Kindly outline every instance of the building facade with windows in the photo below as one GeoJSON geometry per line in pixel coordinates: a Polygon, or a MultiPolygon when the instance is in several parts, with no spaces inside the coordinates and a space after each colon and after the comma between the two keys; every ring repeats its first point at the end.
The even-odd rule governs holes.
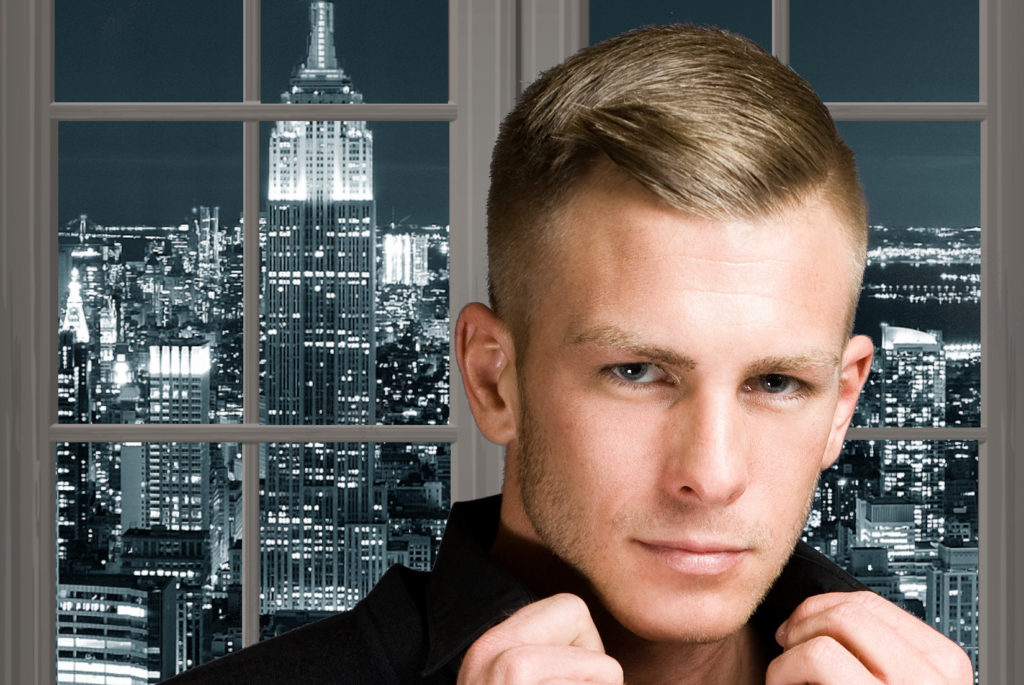
{"type": "MultiPolygon", "coordinates": [[[[376,332],[375,328],[376,216],[373,188],[373,135],[364,121],[277,121],[270,136],[263,304],[265,369],[263,383],[268,424],[372,424],[376,422],[376,332]]],[[[372,444],[306,442],[267,445],[261,515],[261,611],[335,611],[352,607],[383,573],[385,530],[376,473],[376,450],[372,444]]],[[[334,39],[334,4],[314,1],[309,6],[310,31],[307,57],[280,98],[284,104],[355,104],[363,99],[337,61],[334,39]]]]}

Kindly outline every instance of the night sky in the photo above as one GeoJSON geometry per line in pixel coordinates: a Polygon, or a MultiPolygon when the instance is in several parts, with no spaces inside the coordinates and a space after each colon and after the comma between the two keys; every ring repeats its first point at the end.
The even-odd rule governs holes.
{"type": "MultiPolygon", "coordinates": [[[[66,101],[230,101],[241,99],[241,1],[56,0],[56,99],[66,101]]],[[[977,3],[964,0],[857,0],[792,0],[791,63],[829,101],[870,100],[968,101],[977,99],[977,3]]],[[[241,125],[237,123],[65,123],[60,126],[59,220],[64,223],[84,212],[100,224],[176,224],[185,219],[195,204],[220,205],[224,221],[233,221],[241,209],[241,125]]],[[[978,225],[980,125],[973,123],[841,123],[841,131],[856,152],[869,201],[871,222],[895,225],[978,225]]],[[[447,100],[447,9],[444,0],[335,1],[336,39],[340,62],[368,102],[443,102],[447,100]]],[[[447,222],[447,124],[376,123],[375,130],[375,185],[381,222],[404,218],[420,224],[447,222]]],[[[769,0],[649,0],[627,3],[616,0],[591,0],[591,39],[595,41],[632,27],[657,22],[684,21],[718,25],[747,35],[768,48],[770,38],[769,0]]],[[[277,103],[293,69],[304,59],[308,26],[306,0],[262,0],[262,100],[277,103]]],[[[265,161],[267,124],[260,152],[265,161]]]]}
{"type": "MultiPolygon", "coordinates": [[[[241,6],[240,1],[90,0],[56,0],[55,99],[62,101],[236,101],[241,99],[242,67],[241,6]]],[[[238,123],[67,123],[60,125],[59,221],[63,224],[84,212],[100,224],[176,224],[186,219],[193,205],[220,205],[222,220],[233,222],[241,212],[242,126],[238,123]]],[[[442,0],[407,0],[376,3],[335,1],[335,38],[339,61],[367,102],[447,102],[447,4],[442,0]]],[[[418,224],[448,223],[448,123],[371,123],[375,136],[375,187],[380,221],[403,218],[418,224]]],[[[304,0],[262,0],[262,101],[278,103],[294,68],[305,60],[308,34],[308,2],[304,0]]],[[[262,125],[261,165],[265,169],[270,124],[262,125]]]]}

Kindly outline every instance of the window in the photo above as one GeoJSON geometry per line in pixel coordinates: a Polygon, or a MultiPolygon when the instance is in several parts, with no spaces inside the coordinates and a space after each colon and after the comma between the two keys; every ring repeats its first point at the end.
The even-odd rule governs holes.
{"type": "MultiPolygon", "coordinates": [[[[241,7],[179,4],[175,10],[113,1],[104,8],[58,1],[54,5],[57,150],[59,419],[59,430],[85,431],[58,451],[59,530],[58,595],[71,582],[98,587],[119,581],[154,602],[172,595],[170,612],[185,616],[171,632],[164,627],[168,610],[147,612],[148,636],[129,657],[144,667],[146,645],[179,644],[177,658],[148,666],[161,679],[257,639],[275,634],[299,623],[355,605],[397,557],[390,547],[412,546],[417,564],[431,563],[450,501],[448,222],[448,135],[455,108],[447,102],[447,3],[394,3],[371,13],[349,5],[337,23],[333,2],[262,3],[261,15],[243,29],[241,7]],[[176,101],[218,96],[198,76],[227,87],[243,70],[221,69],[224,45],[234,44],[252,78],[245,84],[240,113],[224,115],[215,101],[191,103],[186,122],[176,101]],[[144,566],[134,561],[135,539],[159,537],[167,545],[184,537],[205,544],[201,566],[181,566],[174,556],[144,566]],[[366,113],[358,74],[359,69],[377,100],[423,100],[366,113]],[[150,442],[147,428],[156,424],[189,424],[174,442],[150,442]],[[418,429],[440,443],[394,442],[397,427],[418,429]],[[211,45],[192,29],[226,26],[225,41],[211,45]],[[228,426],[247,436],[240,445],[219,440],[228,426]],[[79,54],[84,36],[103,37],[94,50],[79,54]],[[125,440],[124,427],[145,430],[140,443],[125,440]],[[127,104],[91,102],[100,97],[135,99],[127,104]],[[362,440],[337,440],[358,426],[362,440]],[[110,111],[130,107],[129,122],[110,111]],[[277,426],[303,436],[293,443],[277,426]]],[[[94,649],[57,658],[62,680],[110,672],[126,655],[94,649]]],[[[61,628],[76,636],[74,615],[61,628]]]]}
{"type": "MultiPolygon", "coordinates": [[[[53,11],[48,1],[2,4],[3,58],[3,223],[0,248],[3,317],[0,377],[4,418],[0,458],[4,466],[3,521],[2,546],[5,572],[3,671],[14,682],[52,682],[58,626],[54,619],[61,603],[92,602],[118,607],[130,618],[136,598],[128,591],[95,598],[86,585],[59,599],[55,595],[55,444],[112,441],[159,443],[180,439],[180,429],[165,425],[122,426],[109,432],[59,424],[56,393],[58,292],[53,263],[56,255],[54,194],[58,122],[172,120],[242,122],[244,149],[258,150],[258,122],[295,116],[259,102],[253,70],[258,22],[249,9],[240,16],[244,71],[242,103],[235,94],[200,108],[187,103],[214,99],[212,95],[153,98],[145,105],[77,106],[53,102],[51,88],[53,11]]],[[[1013,462],[1015,427],[1022,425],[1019,369],[1020,319],[1012,293],[1024,291],[1019,270],[1011,268],[1024,254],[1019,228],[1024,222],[1020,195],[1010,183],[1022,176],[1022,95],[1009,67],[1024,60],[1013,38],[1024,29],[1022,9],[1009,0],[987,0],[979,4],[981,74],[976,102],[833,104],[840,120],[967,120],[980,128],[982,194],[980,223],[986,230],[982,251],[982,413],[978,427],[859,428],[849,436],[856,440],[965,440],[978,444],[980,517],[982,528],[980,667],[983,683],[1019,681],[1022,665],[1009,646],[1019,642],[1024,611],[1011,583],[1020,576],[1019,541],[1012,531],[1023,522],[1011,502],[1024,485],[1013,462]]],[[[450,104],[373,105],[359,119],[451,120],[451,305],[455,312],[463,303],[484,297],[483,236],[469,227],[481,227],[489,148],[499,119],[512,103],[517,85],[583,43],[587,2],[567,0],[553,3],[453,0],[450,12],[450,104]]],[[[190,427],[191,440],[241,444],[248,475],[258,482],[258,445],[305,440],[452,444],[452,497],[458,499],[494,492],[500,481],[500,453],[475,433],[464,400],[453,392],[449,426],[259,426],[256,413],[241,416],[239,424],[190,427]]],[[[256,166],[243,164],[243,207],[251,217],[259,214],[256,166]]],[[[242,605],[257,605],[256,550],[242,548],[247,557],[242,605]]],[[[789,2],[774,1],[772,34],[777,45],[787,45],[789,2]]],[[[258,330],[250,322],[242,367],[258,369],[258,330]]],[[[243,519],[258,521],[258,501],[251,496],[243,503],[243,519]]],[[[257,633],[252,614],[243,621],[243,642],[253,642],[257,633]]],[[[249,258],[245,283],[258,282],[258,264],[249,258]]],[[[946,584],[964,595],[972,590],[957,577],[946,584]]],[[[255,288],[248,288],[245,309],[256,311],[255,288]]],[[[254,233],[249,231],[249,255],[255,254],[254,233]]],[[[238,69],[223,55],[223,70],[238,69]]],[[[309,120],[330,118],[310,110],[309,120]]],[[[148,100],[129,93],[123,100],[148,100]]],[[[453,368],[452,387],[460,386],[453,368]]]]}

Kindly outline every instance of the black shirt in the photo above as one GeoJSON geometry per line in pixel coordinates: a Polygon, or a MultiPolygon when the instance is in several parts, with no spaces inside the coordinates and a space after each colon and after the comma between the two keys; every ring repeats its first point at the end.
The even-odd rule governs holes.
{"type": "MultiPolygon", "coordinates": [[[[455,683],[461,659],[468,648],[481,634],[527,604],[540,599],[488,556],[497,531],[501,496],[454,504],[433,571],[428,573],[397,566],[390,569],[366,598],[350,611],[312,623],[205,664],[164,682],[168,685],[313,683],[442,685],[455,683]]],[[[863,590],[867,587],[801,541],[752,620],[772,658],[780,651],[774,640],[774,631],[805,598],[826,592],[863,590]]]]}

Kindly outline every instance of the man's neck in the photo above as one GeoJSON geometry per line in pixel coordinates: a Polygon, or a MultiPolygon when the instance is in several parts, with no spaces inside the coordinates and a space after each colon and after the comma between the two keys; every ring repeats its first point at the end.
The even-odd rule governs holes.
{"type": "Polygon", "coordinates": [[[622,664],[627,682],[633,685],[763,685],[768,660],[756,632],[749,623],[728,637],[710,644],[649,642],[634,635],[609,617],[597,623],[607,653],[622,664]]]}
{"type": "Polygon", "coordinates": [[[763,683],[768,660],[764,646],[749,622],[736,632],[719,641],[708,643],[681,643],[651,642],[640,638],[625,628],[602,607],[584,578],[538,542],[516,534],[501,523],[490,555],[541,598],[565,591],[577,594],[586,601],[608,654],[618,660],[630,685],[718,685],[753,685],[763,683]]]}

